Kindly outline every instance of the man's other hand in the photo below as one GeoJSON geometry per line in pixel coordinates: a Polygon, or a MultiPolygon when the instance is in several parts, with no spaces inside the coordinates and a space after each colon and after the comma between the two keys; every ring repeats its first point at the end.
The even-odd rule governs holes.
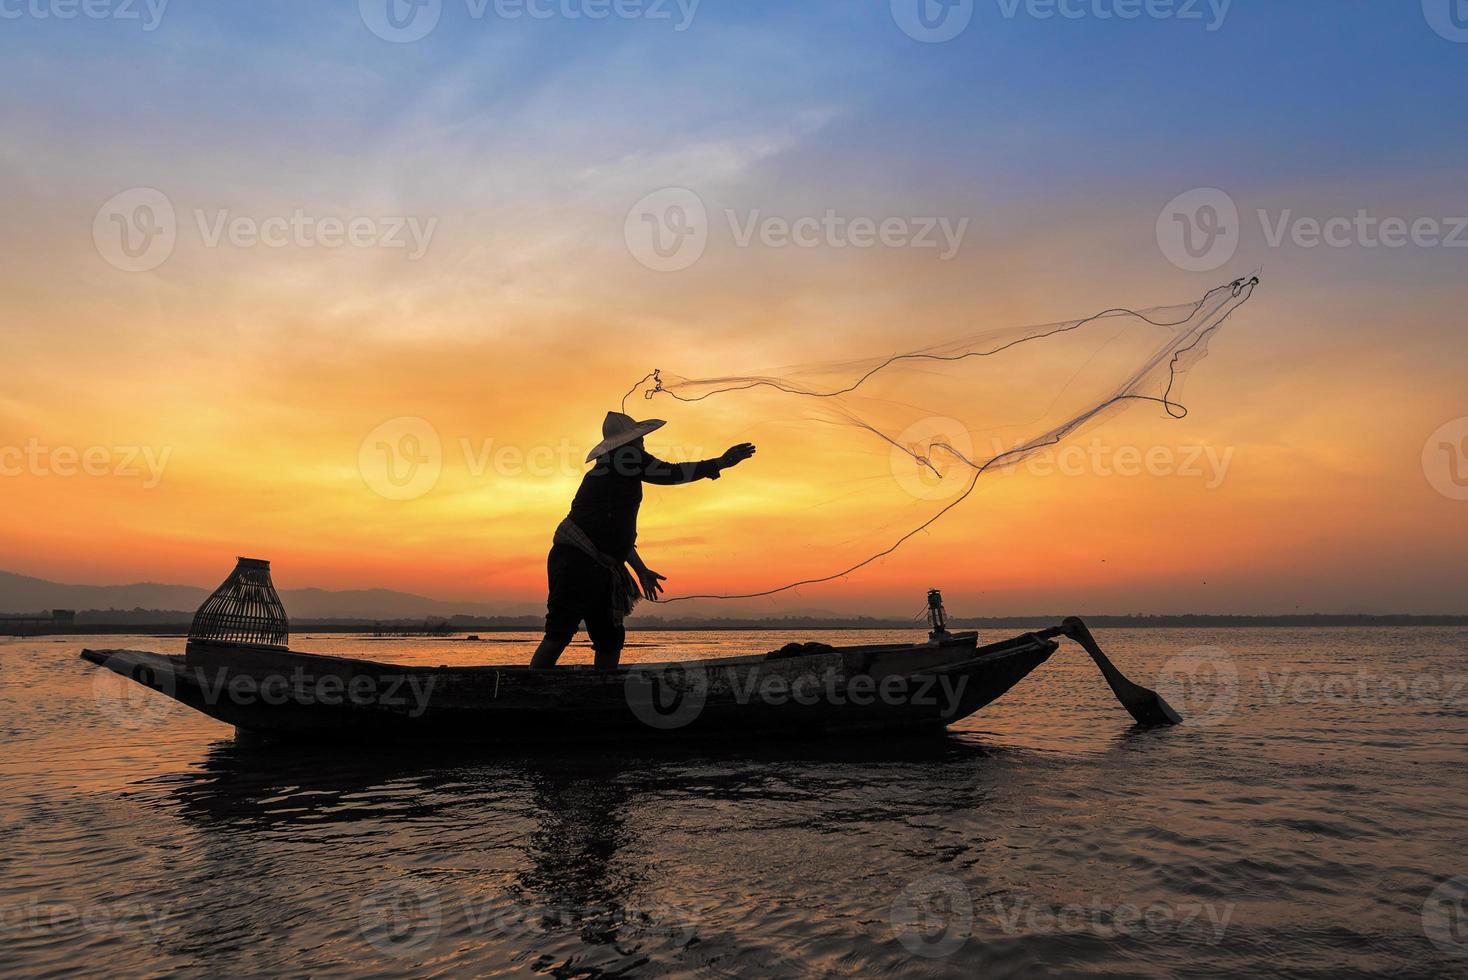
{"type": "Polygon", "coordinates": [[[663,590],[661,582],[666,580],[666,577],[644,566],[635,570],[638,581],[644,595],[649,601],[657,601],[659,593],[663,590]]]}

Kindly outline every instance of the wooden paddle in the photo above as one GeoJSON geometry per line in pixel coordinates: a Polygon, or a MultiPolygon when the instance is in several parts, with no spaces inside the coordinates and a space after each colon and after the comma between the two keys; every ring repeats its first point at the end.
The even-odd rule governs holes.
{"type": "Polygon", "coordinates": [[[1101,671],[1118,700],[1139,724],[1147,726],[1174,725],[1183,719],[1158,693],[1134,683],[1124,676],[1105,655],[1084,622],[1076,617],[1067,617],[1053,634],[1067,636],[1083,647],[1090,655],[1101,671]]]}

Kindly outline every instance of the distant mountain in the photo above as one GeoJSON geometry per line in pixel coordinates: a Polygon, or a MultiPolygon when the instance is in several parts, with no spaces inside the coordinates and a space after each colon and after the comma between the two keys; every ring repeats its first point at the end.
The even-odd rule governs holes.
{"type": "MultiPolygon", "coordinates": [[[[33,613],[60,608],[79,611],[83,625],[164,624],[184,628],[211,590],[187,586],[144,583],[117,586],[71,585],[0,571],[0,614],[33,613]]],[[[535,629],[545,612],[541,602],[484,602],[446,601],[384,589],[336,591],[308,588],[280,592],[290,620],[364,624],[393,620],[453,619],[455,629],[535,629]]],[[[861,616],[816,608],[775,609],[768,606],[695,601],[668,606],[640,605],[630,625],[639,629],[827,629],[832,628],[905,629],[920,635],[927,627],[922,617],[861,616]]],[[[1468,626],[1468,615],[1421,616],[1330,614],[1276,615],[1091,615],[1084,618],[1095,627],[1227,628],[1232,627],[1468,626]]],[[[1026,629],[1060,622],[1060,615],[1043,615],[975,618],[963,615],[961,610],[950,613],[949,622],[953,629],[1026,629]]]]}
{"type": "Polygon", "coordinates": [[[31,613],[56,608],[79,609],[128,609],[141,608],[194,611],[211,591],[193,587],[147,583],[117,586],[71,585],[0,571],[0,613],[31,613]]]}
{"type": "MultiPolygon", "coordinates": [[[[66,584],[0,571],[0,613],[31,613],[58,608],[81,610],[174,610],[191,615],[212,590],[187,586],[146,583],[112,586],[66,584]]],[[[446,601],[384,589],[334,591],[311,588],[280,591],[281,598],[291,619],[412,619],[460,615],[486,617],[536,614],[543,609],[538,603],[510,603],[446,601]]]]}
{"type": "Polygon", "coordinates": [[[414,594],[382,589],[331,591],[313,588],[280,591],[289,616],[301,619],[353,618],[358,619],[409,619],[426,617],[475,616],[507,616],[543,613],[543,604],[518,602],[476,602],[432,599],[414,594]]]}
{"type": "MultiPolygon", "coordinates": [[[[325,619],[378,620],[460,616],[482,618],[544,615],[544,605],[538,602],[479,602],[438,600],[414,594],[382,589],[334,591],[309,588],[280,591],[288,615],[294,620],[325,619]]],[[[56,608],[84,610],[151,610],[193,613],[208,595],[211,589],[152,583],[107,586],[66,584],[0,571],[0,613],[33,613],[56,608]]],[[[771,616],[828,620],[851,619],[846,613],[818,608],[773,609],[767,605],[694,601],[677,605],[679,618],[720,618],[756,620],[771,616]]],[[[649,616],[654,606],[642,605],[638,611],[649,616]]]]}

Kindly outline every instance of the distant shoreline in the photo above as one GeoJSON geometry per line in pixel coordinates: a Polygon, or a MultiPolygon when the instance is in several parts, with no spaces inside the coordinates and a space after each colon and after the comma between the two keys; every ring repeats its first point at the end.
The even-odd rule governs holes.
{"type": "MultiPolygon", "coordinates": [[[[1190,614],[1147,616],[1094,615],[1082,617],[1094,628],[1180,628],[1203,629],[1251,628],[1349,628],[1468,627],[1468,615],[1365,615],[1319,614],[1283,616],[1256,616],[1190,614]]],[[[488,619],[455,616],[447,620],[327,621],[300,620],[290,625],[293,633],[377,634],[383,639],[462,638],[463,634],[534,632],[542,628],[540,617],[511,617],[488,619]]],[[[670,620],[657,617],[634,617],[627,622],[633,632],[798,631],[878,630],[923,632],[928,628],[924,622],[904,619],[827,619],[821,618],[670,620]]],[[[79,622],[67,630],[12,634],[0,632],[4,636],[110,635],[187,636],[189,621],[171,622],[95,623],[79,622]]],[[[1021,630],[1060,623],[1063,615],[967,618],[954,616],[949,623],[951,629],[998,629],[1021,630]]]]}

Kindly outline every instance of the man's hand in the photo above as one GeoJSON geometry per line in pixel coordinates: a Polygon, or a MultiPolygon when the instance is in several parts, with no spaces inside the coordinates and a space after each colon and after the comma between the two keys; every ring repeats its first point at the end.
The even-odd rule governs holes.
{"type": "Polygon", "coordinates": [[[728,449],[719,459],[719,464],[721,469],[732,467],[743,461],[752,457],[756,451],[756,447],[749,443],[742,443],[728,449]]]}
{"type": "Polygon", "coordinates": [[[661,582],[666,580],[666,577],[648,568],[645,565],[634,569],[638,581],[644,595],[649,601],[658,601],[658,595],[662,590],[661,582]]]}

